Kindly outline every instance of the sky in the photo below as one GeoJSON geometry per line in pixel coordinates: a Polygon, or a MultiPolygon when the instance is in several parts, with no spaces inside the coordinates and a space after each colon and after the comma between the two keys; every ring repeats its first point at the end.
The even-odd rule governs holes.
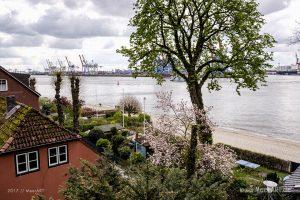
{"type": "MultiPolygon", "coordinates": [[[[122,69],[126,69],[128,64],[127,59],[116,53],[116,49],[124,45],[129,45],[129,37],[132,30],[127,26],[130,18],[133,14],[132,6],[134,0],[0,0],[0,65],[12,70],[25,70],[29,69],[38,70],[42,70],[46,65],[46,58],[56,63],[58,58],[64,62],[66,55],[72,63],[79,65],[80,61],[78,55],[83,54],[88,60],[96,62],[101,65],[103,70],[109,70],[118,68],[122,69]]],[[[259,10],[264,16],[266,23],[262,30],[263,33],[269,33],[274,36],[277,42],[274,48],[267,50],[274,52],[274,61],[271,63],[275,65],[286,65],[295,63],[295,54],[297,50],[300,58],[300,44],[293,45],[289,45],[292,37],[298,27],[300,30],[300,14],[299,10],[300,6],[300,0],[257,0],[259,4],[259,10]]]]}

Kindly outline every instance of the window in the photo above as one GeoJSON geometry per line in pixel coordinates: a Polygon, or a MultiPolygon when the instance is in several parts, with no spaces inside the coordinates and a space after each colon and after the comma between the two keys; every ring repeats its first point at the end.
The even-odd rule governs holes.
{"type": "Polygon", "coordinates": [[[65,145],[62,146],[54,147],[48,149],[48,156],[49,166],[54,166],[60,164],[67,163],[67,146],[65,145]]]}
{"type": "Polygon", "coordinates": [[[24,173],[29,172],[35,171],[39,169],[38,152],[36,151],[32,151],[34,152],[31,152],[19,154],[16,155],[16,162],[17,174],[19,175],[24,173]]]}
{"type": "Polygon", "coordinates": [[[1,79],[0,80],[0,91],[7,91],[8,89],[7,84],[7,80],[1,79]]]}

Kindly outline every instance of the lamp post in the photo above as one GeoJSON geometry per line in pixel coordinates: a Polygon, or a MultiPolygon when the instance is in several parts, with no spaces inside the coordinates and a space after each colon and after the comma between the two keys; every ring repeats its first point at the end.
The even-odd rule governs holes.
{"type": "Polygon", "coordinates": [[[145,134],[145,107],[146,97],[144,97],[143,99],[144,109],[144,113],[143,111],[144,115],[144,136],[145,134]]]}

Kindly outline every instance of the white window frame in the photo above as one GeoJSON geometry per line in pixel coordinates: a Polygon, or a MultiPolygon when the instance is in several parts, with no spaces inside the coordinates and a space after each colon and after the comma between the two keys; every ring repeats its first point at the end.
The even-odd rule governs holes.
{"type": "Polygon", "coordinates": [[[21,153],[16,155],[16,167],[17,175],[20,175],[25,173],[34,171],[39,170],[39,156],[38,151],[33,151],[31,152],[21,153]],[[19,163],[18,161],[18,157],[25,155],[25,162],[19,163]],[[19,170],[19,165],[21,164],[26,164],[26,170],[22,171],[19,170]],[[34,160],[29,160],[29,154],[31,154],[34,153],[36,154],[36,159],[34,160]],[[30,162],[37,162],[37,167],[34,168],[30,168],[30,162]]]}
{"type": "Polygon", "coordinates": [[[66,163],[68,162],[68,150],[67,145],[62,145],[60,146],[59,146],[48,148],[48,166],[50,167],[66,163]],[[56,155],[50,156],[50,150],[53,150],[51,149],[55,149],[56,153],[56,155]],[[65,149],[65,153],[60,154],[59,151],[59,149],[62,147],[66,148],[65,149]],[[53,158],[51,157],[56,157],[56,162],[54,163],[50,163],[50,158],[53,158]],[[66,157],[66,159],[62,161],[60,159],[60,155],[65,155],[66,157]]]}
{"type": "Polygon", "coordinates": [[[2,91],[0,86],[0,92],[3,92],[8,91],[8,81],[5,79],[0,79],[0,83],[1,81],[5,81],[5,86],[7,87],[3,90],[2,91]]]}

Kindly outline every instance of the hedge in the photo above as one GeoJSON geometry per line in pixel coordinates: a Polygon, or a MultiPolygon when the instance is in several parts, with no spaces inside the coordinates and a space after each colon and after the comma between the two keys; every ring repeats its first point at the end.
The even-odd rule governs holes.
{"type": "Polygon", "coordinates": [[[256,163],[257,163],[267,168],[278,170],[286,172],[291,172],[291,166],[292,162],[291,161],[287,161],[271,156],[259,153],[254,152],[247,150],[245,150],[230,146],[231,145],[224,145],[234,150],[237,155],[238,158],[241,159],[256,163]]]}

